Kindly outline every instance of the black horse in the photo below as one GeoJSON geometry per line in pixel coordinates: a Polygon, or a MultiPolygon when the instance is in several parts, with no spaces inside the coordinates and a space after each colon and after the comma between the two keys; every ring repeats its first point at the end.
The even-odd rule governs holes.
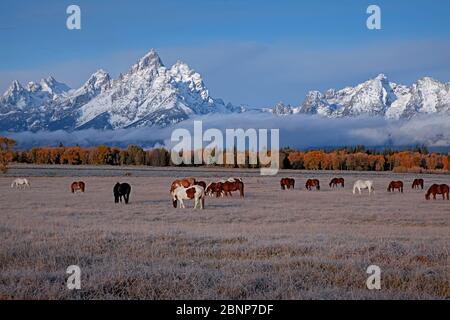
{"type": "Polygon", "coordinates": [[[115,202],[116,203],[122,202],[122,195],[123,197],[126,205],[129,201],[129,197],[131,190],[131,186],[127,183],[116,183],[116,184],[113,189],[113,191],[115,202]]]}

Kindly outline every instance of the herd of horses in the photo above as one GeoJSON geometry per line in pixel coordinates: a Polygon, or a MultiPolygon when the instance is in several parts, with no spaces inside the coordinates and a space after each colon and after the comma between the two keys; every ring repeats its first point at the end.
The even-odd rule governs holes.
{"type": "MultiPolygon", "coordinates": [[[[232,196],[232,192],[239,192],[240,197],[244,198],[244,181],[240,178],[229,178],[207,184],[203,181],[192,178],[184,178],[173,181],[170,188],[170,192],[174,208],[185,208],[183,200],[194,200],[194,208],[204,209],[206,196],[217,197],[225,197],[232,196]]],[[[113,188],[114,202],[117,203],[124,201],[128,205],[131,191],[131,185],[127,183],[121,183],[117,182],[113,188]]],[[[432,184],[425,195],[426,200],[431,200],[431,195],[435,200],[437,195],[442,195],[443,199],[449,200],[449,186],[446,184],[432,184]]],[[[368,189],[369,194],[375,191],[373,180],[357,180],[353,186],[353,195],[358,191],[360,195],[362,190],[368,189]]],[[[27,188],[31,188],[30,182],[25,178],[16,178],[11,184],[11,188],[16,188],[20,189],[27,188]]],[[[404,192],[404,185],[403,181],[391,181],[387,188],[388,192],[404,192]]],[[[282,190],[295,189],[295,179],[291,178],[281,178],[280,185],[282,190]]],[[[82,181],[75,181],[69,186],[72,193],[79,192],[84,193],[86,189],[86,184],[82,181]]],[[[308,179],[305,184],[305,189],[310,191],[314,189],[320,192],[320,181],[317,179],[308,179]]],[[[344,188],[346,181],[342,178],[333,178],[329,184],[330,189],[339,187],[344,188]]],[[[412,189],[424,189],[424,179],[415,179],[412,184],[412,189]]]]}
{"type": "MultiPolygon", "coordinates": [[[[433,184],[428,190],[424,197],[428,200],[433,196],[433,199],[436,199],[436,195],[442,195],[443,199],[449,200],[449,186],[446,184],[433,184]]],[[[375,191],[374,186],[374,182],[371,180],[357,180],[353,186],[353,195],[358,191],[360,195],[362,190],[367,189],[370,194],[375,191]]],[[[391,181],[387,188],[388,193],[397,191],[403,194],[404,190],[404,185],[403,181],[391,181]]],[[[282,178],[280,181],[281,189],[284,190],[294,188],[295,184],[295,179],[291,178],[282,178]]],[[[308,179],[305,184],[305,188],[308,190],[314,190],[312,189],[320,190],[320,181],[317,179],[308,179]]],[[[342,178],[333,178],[329,184],[329,188],[335,188],[341,186],[343,189],[346,181],[342,178]]],[[[424,189],[424,179],[415,179],[412,184],[412,189],[424,189]]]]}

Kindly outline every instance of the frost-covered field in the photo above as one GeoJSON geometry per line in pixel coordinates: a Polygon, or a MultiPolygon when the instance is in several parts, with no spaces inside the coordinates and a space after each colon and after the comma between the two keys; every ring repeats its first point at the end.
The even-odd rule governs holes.
{"type": "MultiPolygon", "coordinates": [[[[0,176],[0,298],[5,299],[208,299],[309,299],[313,298],[350,299],[360,298],[377,299],[450,299],[450,201],[424,201],[424,191],[412,191],[410,185],[415,175],[399,175],[388,173],[281,172],[278,177],[262,177],[253,170],[183,169],[179,168],[43,167],[23,166],[12,168],[7,176],[0,176]],[[185,176],[201,177],[208,182],[222,177],[241,176],[245,183],[246,198],[207,199],[205,211],[172,209],[168,191],[170,182],[176,177],[185,176]],[[132,185],[131,204],[113,204],[112,187],[116,181],[128,182],[132,185]],[[375,196],[352,196],[351,185],[354,180],[367,177],[375,180],[375,196]],[[366,288],[366,269],[371,263],[381,267],[382,290],[372,292],[366,288]],[[66,267],[77,264],[82,269],[81,290],[70,291],[66,287],[66,267]],[[32,190],[12,190],[9,186],[13,176],[31,177],[32,190]],[[387,194],[387,183],[392,180],[402,180],[406,183],[405,194],[387,194]],[[281,191],[279,185],[280,176],[296,177],[296,191],[281,191]],[[70,194],[70,182],[81,179],[87,183],[86,194],[70,194]],[[347,183],[345,189],[332,190],[327,187],[330,177],[343,176],[347,183]],[[306,178],[320,178],[323,191],[304,191],[306,178]]],[[[426,187],[433,182],[450,183],[450,175],[424,175],[426,187]]]]}

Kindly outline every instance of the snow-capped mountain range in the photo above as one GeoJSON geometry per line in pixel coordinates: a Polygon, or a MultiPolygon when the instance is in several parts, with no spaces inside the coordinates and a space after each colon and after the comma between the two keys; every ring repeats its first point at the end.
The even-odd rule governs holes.
{"type": "Polygon", "coordinates": [[[390,119],[408,119],[421,114],[450,113],[450,83],[442,83],[426,76],[409,87],[389,81],[383,73],[376,77],[354,87],[347,87],[340,90],[330,89],[323,93],[316,91],[310,91],[306,96],[302,104],[295,107],[280,102],[274,107],[263,110],[279,115],[302,114],[316,114],[328,117],[380,116],[390,119]]]}
{"type": "MultiPolygon", "coordinates": [[[[204,84],[201,76],[186,64],[180,61],[169,67],[164,66],[156,51],[151,50],[127,71],[116,79],[111,79],[110,75],[101,69],[97,71],[78,89],[71,89],[66,85],[57,81],[52,77],[42,79],[39,83],[31,82],[25,87],[15,80],[0,99],[0,131],[35,131],[72,130],[89,128],[106,129],[128,128],[148,126],[166,127],[195,116],[213,113],[244,113],[248,108],[226,104],[220,99],[213,98],[204,84]]],[[[445,84],[427,77],[419,80],[410,87],[390,82],[382,73],[375,78],[353,87],[349,87],[339,90],[330,89],[324,93],[316,91],[310,91],[301,105],[294,107],[280,103],[273,108],[259,109],[250,109],[259,112],[270,112],[277,115],[304,114],[316,114],[328,117],[346,117],[363,115],[378,116],[395,119],[409,119],[419,114],[450,113],[450,83],[445,84]]]]}
{"type": "Polygon", "coordinates": [[[241,112],[242,108],[224,104],[222,100],[212,98],[200,75],[180,61],[169,68],[165,67],[157,53],[152,49],[126,72],[113,81],[107,72],[100,69],[93,74],[80,88],[73,90],[52,78],[41,80],[39,84],[31,82],[25,87],[15,80],[0,99],[0,131],[8,131],[69,130],[90,128],[105,129],[126,128],[157,125],[162,127],[177,123],[192,116],[218,112],[224,113],[241,112]]]}

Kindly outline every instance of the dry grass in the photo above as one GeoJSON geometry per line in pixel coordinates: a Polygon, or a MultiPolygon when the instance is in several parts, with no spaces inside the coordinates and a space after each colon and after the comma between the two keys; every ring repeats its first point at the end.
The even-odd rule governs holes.
{"type": "MultiPolygon", "coordinates": [[[[402,179],[409,185],[415,176],[382,174],[374,176],[377,191],[374,197],[352,195],[350,182],[369,174],[342,174],[347,182],[346,190],[331,191],[326,184],[333,174],[288,172],[279,176],[294,176],[302,190],[279,191],[279,177],[259,177],[256,172],[213,172],[214,177],[244,175],[247,199],[207,199],[205,211],[172,209],[167,189],[174,176],[183,176],[183,172],[160,170],[140,176],[140,171],[119,179],[132,183],[131,205],[127,206],[113,204],[112,187],[118,177],[86,176],[87,193],[74,195],[69,192],[69,183],[80,178],[64,177],[35,177],[31,179],[33,190],[18,191],[9,189],[10,178],[0,178],[0,299],[446,299],[450,298],[450,201],[425,202],[423,191],[414,191],[407,187],[404,195],[385,192],[388,181],[402,179]],[[382,291],[370,291],[365,288],[366,268],[373,263],[382,268],[382,291]],[[70,291],[65,287],[67,265],[80,265],[82,272],[82,290],[70,291]],[[305,192],[303,185],[307,177],[319,177],[323,185],[321,192],[305,192]]],[[[424,177],[427,185],[433,182],[449,182],[449,176],[431,175],[424,177]]],[[[88,174],[103,175],[102,169],[88,174]]],[[[196,175],[191,171],[185,175],[196,175]]]]}

